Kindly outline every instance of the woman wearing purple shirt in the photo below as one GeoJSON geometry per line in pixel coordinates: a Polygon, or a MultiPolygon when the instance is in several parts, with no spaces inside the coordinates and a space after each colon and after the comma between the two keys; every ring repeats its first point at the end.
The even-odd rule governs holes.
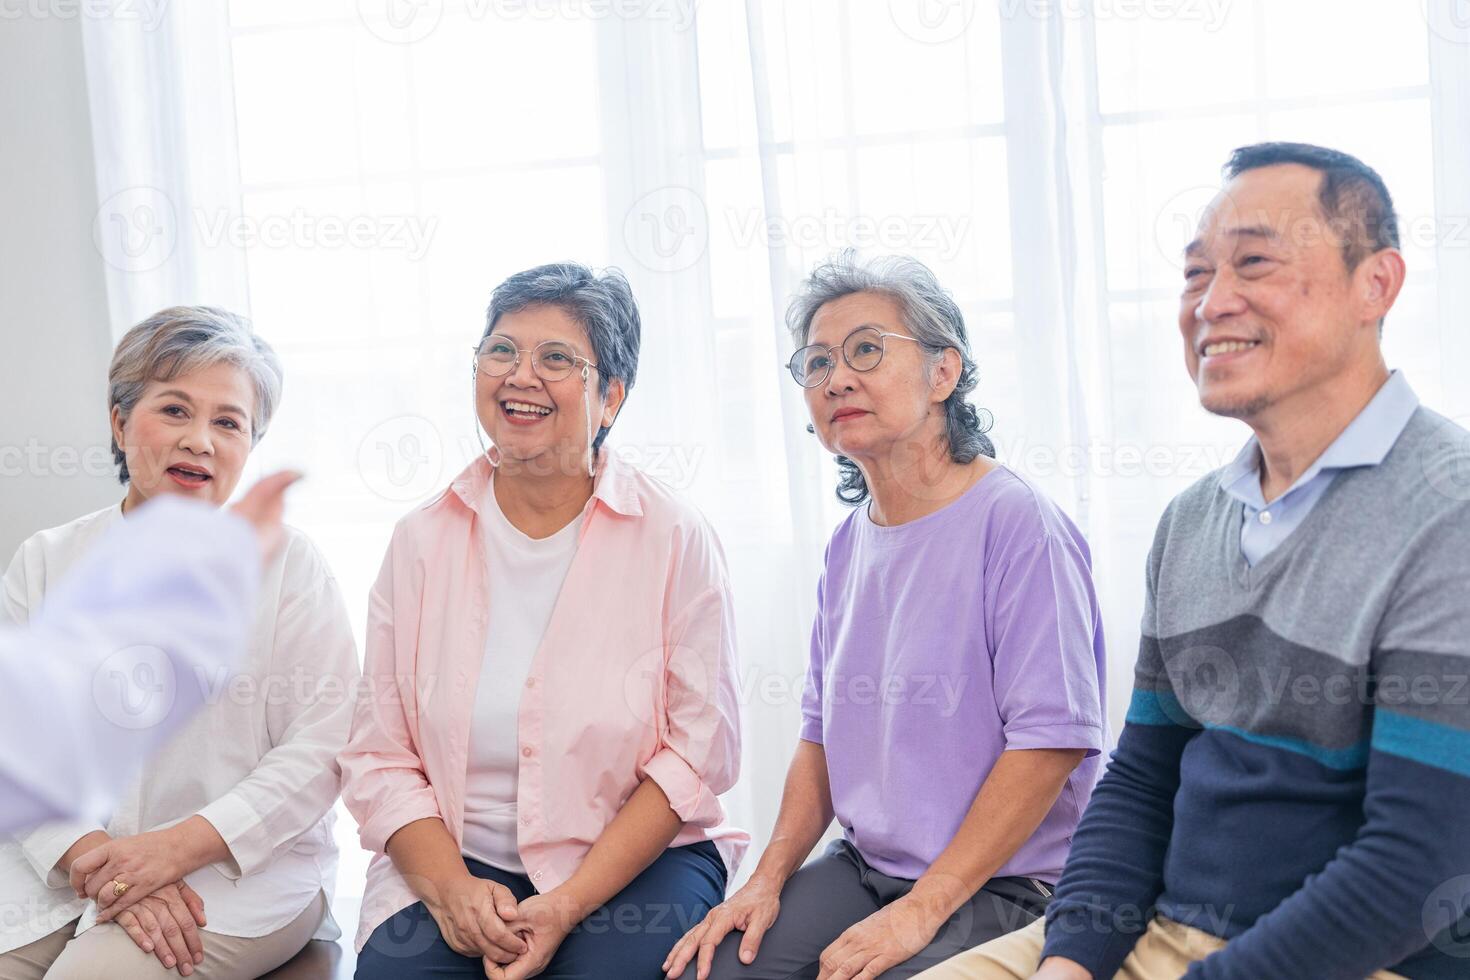
{"type": "Polygon", "coordinates": [[[1087,544],[1066,514],[1018,475],[997,462],[978,413],[965,399],[977,382],[961,311],[924,264],[899,256],[862,263],[849,251],[813,271],[793,301],[787,318],[798,346],[789,370],[804,390],[813,430],[842,467],[838,497],[855,507],[829,540],[818,597],[801,733],[770,842],[749,882],[680,940],[664,966],[672,978],[691,967],[698,980],[905,978],[1041,916],[1099,772],[1104,744],[1104,645],[1087,544]],[[844,832],[821,857],[802,865],[836,817],[844,832]]]}

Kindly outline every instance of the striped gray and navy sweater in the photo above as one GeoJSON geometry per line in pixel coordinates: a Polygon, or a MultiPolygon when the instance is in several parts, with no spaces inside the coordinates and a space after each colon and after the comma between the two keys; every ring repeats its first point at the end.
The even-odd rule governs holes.
{"type": "Polygon", "coordinates": [[[1252,568],[1240,555],[1241,508],[1210,475],[1173,500],[1160,522],[1148,563],[1148,592],[1133,697],[1116,752],[1075,835],[1069,860],[1048,915],[1046,953],[1075,959],[1101,978],[1111,978],[1140,935],[1150,910],[1230,940],[1225,948],[1191,967],[1189,978],[1358,980],[1381,968],[1415,979],[1470,978],[1470,467],[1470,434],[1421,406],[1380,465],[1341,472],[1298,529],[1252,568]]]}

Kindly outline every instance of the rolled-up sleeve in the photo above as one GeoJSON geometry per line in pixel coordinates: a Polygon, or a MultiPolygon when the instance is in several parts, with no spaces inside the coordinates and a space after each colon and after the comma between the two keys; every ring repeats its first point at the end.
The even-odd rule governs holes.
{"type": "Polygon", "coordinates": [[[1000,711],[1007,750],[1042,749],[1085,749],[1089,756],[1101,753],[1105,742],[1102,691],[1104,665],[1099,660],[1097,605],[1088,561],[1073,544],[1048,533],[1009,559],[998,578],[989,603],[995,698],[1000,711]]]}
{"type": "Polygon", "coordinates": [[[739,775],[741,751],[741,719],[734,610],[724,557],[711,529],[701,527],[692,535],[672,570],[668,609],[673,610],[665,629],[664,711],[658,750],[642,767],[642,774],[659,784],[675,813],[686,823],[705,828],[718,826],[725,817],[717,796],[731,788],[739,775]]]}
{"type": "Polygon", "coordinates": [[[305,538],[294,538],[286,555],[284,602],[276,620],[271,659],[274,686],[267,690],[266,721],[271,747],[244,779],[199,811],[222,836],[231,858],[215,865],[229,879],[256,873],[291,848],[299,837],[316,825],[335,804],[340,782],[337,755],[346,744],[352,717],[352,692],[359,674],[356,647],[342,593],[324,560],[305,538]]]}
{"type": "Polygon", "coordinates": [[[406,705],[413,703],[413,643],[419,611],[411,590],[395,588],[406,575],[395,567],[402,550],[397,531],[370,594],[362,681],[359,687],[348,744],[339,757],[344,805],[359,824],[359,836],[364,849],[385,853],[388,839],[398,830],[415,820],[442,816],[416,743],[416,719],[411,719],[406,705]]]}

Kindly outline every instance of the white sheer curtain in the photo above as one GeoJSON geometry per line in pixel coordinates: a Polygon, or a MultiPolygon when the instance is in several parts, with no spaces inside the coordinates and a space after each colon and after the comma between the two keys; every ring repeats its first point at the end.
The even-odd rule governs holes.
{"type": "MultiPolygon", "coordinates": [[[[813,263],[843,245],[916,254],[933,267],[965,308],[1001,458],[1052,493],[1090,535],[1111,648],[1110,709],[1116,724],[1126,702],[1140,606],[1140,569],[1155,520],[1170,496],[1233,454],[1245,430],[1200,412],[1182,367],[1174,319],[1178,252],[1230,149],[1263,138],[1314,140],[1357,153],[1385,175],[1403,215],[1411,280],[1385,331],[1389,354],[1430,405],[1453,416],[1469,414],[1470,204],[1470,43],[1461,0],[1395,6],[1349,0],[1182,0],[1177,3],[769,0],[651,0],[624,3],[364,0],[204,0],[168,6],[168,22],[150,34],[98,27],[87,37],[102,199],[136,186],[160,188],[181,219],[174,249],[157,265],[120,258],[112,282],[116,328],[167,302],[207,300],[247,311],[287,363],[286,401],[255,465],[303,464],[312,474],[295,498],[293,517],[328,553],[360,618],[393,519],[441,486],[475,452],[467,360],[491,286],[516,269],[564,257],[627,270],[644,311],[644,361],[613,444],[696,500],[722,533],[736,583],[747,717],[747,765],[729,810],[764,843],[795,737],[813,594],[824,539],[840,516],[832,467],[806,431],[802,399],[780,366],[791,348],[780,318],[787,295],[813,263]]],[[[348,832],[341,891],[351,896],[360,878],[348,832]]]]}
{"type": "Polygon", "coordinates": [[[240,309],[248,305],[243,250],[220,235],[239,198],[232,104],[228,18],[222,5],[205,3],[123,5],[111,16],[81,16],[97,177],[99,206],[94,220],[93,241],[104,263],[114,333],[167,305],[207,302],[240,309]]]}

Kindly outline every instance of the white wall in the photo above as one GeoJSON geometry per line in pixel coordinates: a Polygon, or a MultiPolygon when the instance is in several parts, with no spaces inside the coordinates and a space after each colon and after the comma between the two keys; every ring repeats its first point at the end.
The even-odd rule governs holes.
{"type": "Polygon", "coordinates": [[[102,261],[92,241],[91,224],[97,206],[80,22],[74,17],[28,16],[0,21],[0,143],[0,393],[0,567],[28,534],[114,502],[122,493],[117,482],[97,465],[107,446],[105,374],[111,349],[102,261]]]}

